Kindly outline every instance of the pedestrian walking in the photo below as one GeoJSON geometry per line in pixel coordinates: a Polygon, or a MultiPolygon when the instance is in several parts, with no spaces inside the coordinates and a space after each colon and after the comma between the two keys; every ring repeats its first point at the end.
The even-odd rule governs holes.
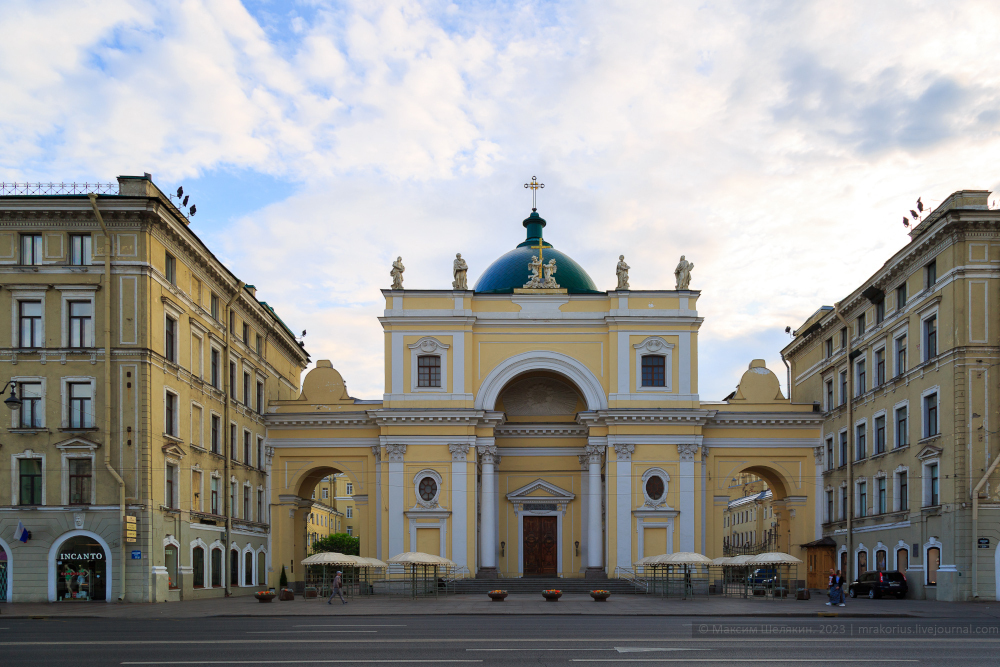
{"type": "Polygon", "coordinates": [[[836,572],[832,567],[829,571],[828,580],[828,601],[825,606],[831,606],[839,602],[839,594],[835,599],[835,588],[836,572]]]}
{"type": "Polygon", "coordinates": [[[835,586],[837,593],[837,598],[836,604],[841,607],[845,607],[845,590],[844,590],[846,581],[840,570],[837,570],[836,575],[836,582],[835,586]]]}
{"type": "Polygon", "coordinates": [[[333,582],[332,593],[328,600],[328,604],[332,604],[333,597],[338,595],[343,604],[348,604],[342,593],[342,571],[338,571],[333,582]]]}

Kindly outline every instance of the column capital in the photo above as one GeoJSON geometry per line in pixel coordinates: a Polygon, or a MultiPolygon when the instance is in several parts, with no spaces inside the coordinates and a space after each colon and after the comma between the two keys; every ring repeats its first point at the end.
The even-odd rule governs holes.
{"type": "Polygon", "coordinates": [[[407,444],[387,444],[385,447],[387,457],[390,462],[402,462],[407,448],[407,444]]]}
{"type": "Polygon", "coordinates": [[[578,459],[581,466],[582,470],[587,470],[589,465],[589,456],[585,454],[583,455],[578,455],[578,459]]]}
{"type": "Polygon", "coordinates": [[[826,449],[824,445],[818,445],[813,448],[814,452],[815,461],[817,465],[822,465],[824,461],[824,457],[826,449]]]}
{"type": "Polygon", "coordinates": [[[452,456],[452,461],[458,462],[467,460],[467,455],[471,445],[465,444],[449,444],[449,449],[452,456]]]}
{"type": "Polygon", "coordinates": [[[593,464],[596,463],[600,465],[605,447],[600,445],[587,445],[586,450],[589,464],[593,464]]]}
{"type": "Polygon", "coordinates": [[[679,456],[681,461],[694,461],[694,456],[698,449],[698,444],[679,444],[677,447],[679,456]]]}
{"type": "Polygon", "coordinates": [[[381,445],[371,445],[371,449],[376,462],[377,463],[381,461],[381,445]]]}
{"type": "Polygon", "coordinates": [[[498,463],[500,458],[497,452],[497,447],[494,445],[481,445],[476,447],[481,463],[490,464],[498,463]]]}
{"type": "Polygon", "coordinates": [[[631,461],[632,454],[634,453],[635,445],[631,444],[615,444],[614,448],[616,455],[618,461],[631,461]]]}
{"type": "Polygon", "coordinates": [[[266,466],[270,466],[272,462],[275,452],[275,448],[272,446],[265,446],[265,452],[266,466]]]}

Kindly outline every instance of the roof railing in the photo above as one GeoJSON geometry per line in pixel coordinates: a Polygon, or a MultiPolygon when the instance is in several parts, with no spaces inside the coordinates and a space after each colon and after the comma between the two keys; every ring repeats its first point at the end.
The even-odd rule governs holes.
{"type": "Polygon", "coordinates": [[[20,183],[16,182],[10,183],[0,182],[0,196],[13,196],[78,195],[82,195],[91,193],[109,195],[116,195],[120,194],[118,182],[108,183],[54,183],[28,182],[20,183]]]}

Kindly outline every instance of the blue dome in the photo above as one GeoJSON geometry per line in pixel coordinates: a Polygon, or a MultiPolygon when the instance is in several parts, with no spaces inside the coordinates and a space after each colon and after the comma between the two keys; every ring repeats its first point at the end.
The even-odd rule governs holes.
{"type": "MultiPolygon", "coordinates": [[[[537,247],[542,237],[542,229],[547,223],[534,210],[530,216],[522,222],[527,229],[527,239],[522,243],[493,262],[480,277],[473,290],[478,293],[508,294],[521,287],[530,280],[529,260],[538,253],[537,247]],[[533,250],[530,246],[536,246],[533,250]]],[[[571,293],[600,293],[594,282],[584,269],[571,258],[543,241],[543,260],[556,259],[557,272],[554,277],[559,286],[571,293]]]]}

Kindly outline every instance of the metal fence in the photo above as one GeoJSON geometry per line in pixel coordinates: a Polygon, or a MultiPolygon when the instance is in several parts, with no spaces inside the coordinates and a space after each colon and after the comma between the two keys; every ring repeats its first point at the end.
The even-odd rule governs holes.
{"type": "Polygon", "coordinates": [[[40,183],[16,182],[10,183],[0,182],[0,196],[23,195],[27,196],[50,195],[76,195],[92,193],[110,195],[118,195],[120,192],[118,183],[53,183],[40,183]]]}
{"type": "Polygon", "coordinates": [[[776,532],[772,529],[765,532],[762,536],[761,541],[751,544],[747,544],[739,546],[728,544],[723,544],[723,556],[756,555],[769,552],[778,551],[777,545],[776,532]]]}

